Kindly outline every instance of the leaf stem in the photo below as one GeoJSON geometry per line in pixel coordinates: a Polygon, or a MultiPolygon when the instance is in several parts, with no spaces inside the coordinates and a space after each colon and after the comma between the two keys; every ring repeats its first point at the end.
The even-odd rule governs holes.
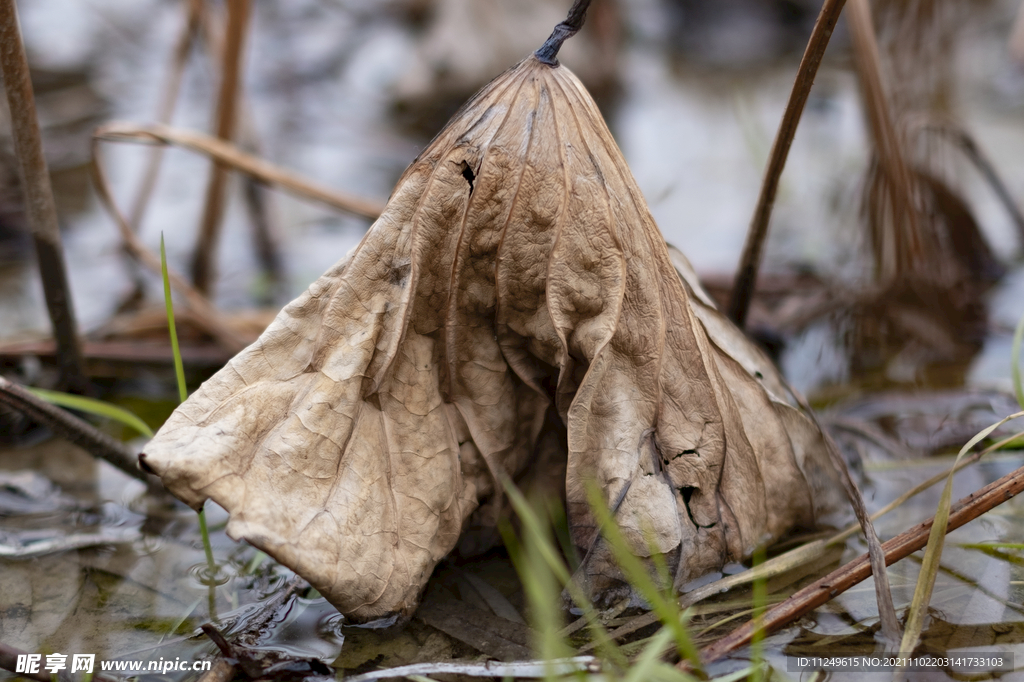
{"type": "Polygon", "coordinates": [[[757,273],[768,232],[770,218],[780,178],[800,119],[817,71],[839,16],[846,0],[825,0],[814,26],[798,70],[797,75],[772,148],[771,154],[734,283],[728,310],[729,316],[741,330],[744,326],[756,283],[757,273]]]}
{"type": "Polygon", "coordinates": [[[553,31],[543,45],[534,54],[537,59],[543,63],[553,67],[558,67],[557,54],[565,40],[573,36],[582,28],[591,0],[574,0],[566,19],[554,27],[553,31]]]}
{"type": "MultiPolygon", "coordinates": [[[[237,121],[237,107],[242,76],[242,60],[252,0],[228,0],[227,5],[227,21],[222,58],[221,80],[216,113],[216,137],[229,141],[234,137],[237,121]]],[[[228,176],[227,168],[218,163],[214,163],[207,188],[202,218],[192,260],[192,274],[194,287],[205,295],[209,295],[213,287],[215,260],[221,225],[225,209],[225,193],[228,176]]]]}

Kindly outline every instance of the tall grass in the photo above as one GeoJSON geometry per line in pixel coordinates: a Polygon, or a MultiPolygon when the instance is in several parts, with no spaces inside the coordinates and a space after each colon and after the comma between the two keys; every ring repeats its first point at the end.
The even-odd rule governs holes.
{"type": "MultiPolygon", "coordinates": [[[[161,233],[160,250],[161,269],[169,334],[175,370],[176,380],[180,402],[184,402],[188,396],[179,344],[176,330],[170,282],[167,266],[166,252],[164,238],[161,233]]],[[[218,568],[214,558],[204,508],[198,512],[199,527],[206,560],[208,573],[206,577],[210,591],[209,608],[211,618],[216,621],[215,598],[214,593],[218,568]]]]}
{"type": "MultiPolygon", "coordinates": [[[[601,679],[628,682],[654,681],[691,682],[698,679],[665,661],[666,654],[674,654],[687,660],[695,671],[700,669],[699,654],[688,629],[689,614],[680,608],[672,587],[671,577],[663,557],[653,551],[650,567],[634,554],[597,486],[588,486],[588,499],[599,527],[600,542],[606,543],[631,588],[657,613],[662,626],[638,648],[637,643],[622,645],[613,640],[602,622],[601,616],[577,578],[570,571],[567,562],[553,537],[559,534],[557,524],[566,518],[560,506],[547,500],[528,500],[509,482],[505,488],[521,526],[518,534],[506,523],[500,530],[524,588],[529,608],[529,620],[536,634],[535,652],[549,664],[545,680],[565,679],[564,675],[556,674],[555,662],[575,654],[578,646],[561,633],[564,601],[569,599],[587,621],[590,636],[602,661],[601,679]]],[[[755,665],[720,679],[724,682],[746,678],[755,673],[755,665]]],[[[578,672],[576,678],[586,679],[588,673],[578,672]]]]}
{"type": "MultiPolygon", "coordinates": [[[[934,520],[908,616],[907,623],[900,649],[901,653],[911,653],[918,645],[940,564],[948,519],[952,502],[952,485],[956,466],[972,448],[1005,423],[1024,416],[1024,395],[1019,364],[1022,340],[1024,340],[1024,317],[1022,317],[1016,328],[1011,351],[1011,378],[1021,411],[1006,417],[982,430],[966,443],[958,454],[953,468],[947,477],[934,520]]],[[[1003,443],[1016,439],[1016,435],[1011,439],[1004,439],[1003,443]]]]}

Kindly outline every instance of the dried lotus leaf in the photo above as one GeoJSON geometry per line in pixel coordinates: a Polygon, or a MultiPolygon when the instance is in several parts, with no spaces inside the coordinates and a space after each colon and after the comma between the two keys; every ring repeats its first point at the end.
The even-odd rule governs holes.
{"type": "MultiPolygon", "coordinates": [[[[348,617],[358,621],[411,613],[434,566],[462,540],[462,552],[476,551],[493,542],[495,525],[507,508],[500,491],[504,479],[565,490],[573,541],[584,550],[594,545],[595,523],[585,498],[588,481],[598,481],[610,507],[628,485],[616,514],[636,555],[647,556],[654,547],[674,560],[677,586],[745,555],[795,526],[811,526],[838,506],[841,494],[814,425],[788,402],[775,368],[714,309],[688,292],[627,166],[592,99],[569,70],[530,57],[491,82],[465,106],[403,174],[385,210],[357,248],[280,313],[263,335],[205,384],[175,412],[147,448],[143,460],[176,495],[196,508],[211,498],[230,512],[229,535],[257,546],[303,576],[348,617]]],[[[596,598],[624,587],[616,566],[598,547],[587,562],[588,584],[596,598]]]]}

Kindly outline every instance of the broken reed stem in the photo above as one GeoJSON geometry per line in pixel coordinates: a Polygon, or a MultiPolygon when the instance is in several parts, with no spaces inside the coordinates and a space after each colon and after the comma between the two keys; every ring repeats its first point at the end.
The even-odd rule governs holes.
{"type": "Polygon", "coordinates": [[[841,479],[852,504],[859,524],[864,533],[869,550],[868,554],[872,570],[876,577],[874,585],[881,626],[882,635],[888,642],[895,645],[900,641],[901,630],[894,606],[887,573],[884,552],[860,491],[849,472],[846,462],[831,436],[826,432],[822,432],[830,458],[839,471],[841,479]]]}
{"type": "Polygon", "coordinates": [[[19,28],[15,0],[0,0],[0,61],[11,118],[12,135],[25,202],[25,209],[34,242],[45,298],[58,351],[62,385],[70,391],[85,392],[88,385],[67,276],[51,182],[43,151],[28,63],[19,28]]]}
{"type": "Polygon", "coordinates": [[[534,54],[538,60],[552,67],[558,66],[557,55],[563,43],[574,35],[582,28],[591,0],[575,0],[567,13],[567,19],[555,26],[552,33],[542,46],[534,54]]]}
{"type": "MultiPolygon", "coordinates": [[[[869,557],[865,554],[799,591],[766,613],[760,625],[766,633],[772,632],[790,623],[861,582],[872,574],[869,557]]],[[[1024,466],[960,500],[950,511],[947,529],[948,533],[966,524],[1024,491],[1024,466]]],[[[886,565],[890,565],[921,549],[927,544],[934,517],[902,533],[883,544],[886,565]]],[[[713,662],[750,642],[754,629],[753,624],[749,622],[701,650],[701,659],[704,664],[713,662]]]]}
{"type": "MultiPolygon", "coordinates": [[[[269,304],[273,302],[274,294],[283,286],[284,270],[277,241],[262,193],[262,188],[249,176],[244,183],[244,196],[252,227],[257,256],[262,272],[269,281],[269,295],[260,295],[260,299],[269,304]]],[[[217,25],[210,13],[205,10],[201,0],[190,0],[200,3],[197,15],[197,36],[205,47],[215,69],[224,53],[224,28],[217,25]]],[[[240,147],[255,155],[259,155],[259,147],[251,118],[247,116],[244,92],[240,92],[236,106],[239,112],[235,125],[240,147]]]]}
{"type": "Polygon", "coordinates": [[[791,93],[773,144],[757,204],[753,215],[734,283],[728,309],[728,315],[739,328],[744,328],[756,284],[757,275],[768,233],[770,219],[779,183],[794,136],[817,72],[835,26],[846,0],[825,0],[820,11],[799,66],[791,93]]]}
{"type": "MultiPolygon", "coordinates": [[[[249,343],[244,336],[224,323],[223,316],[202,294],[197,291],[178,273],[169,269],[168,276],[172,286],[183,297],[195,318],[225,349],[237,353],[249,343]]],[[[98,152],[98,138],[94,137],[93,141],[91,170],[99,197],[113,218],[120,232],[125,250],[154,273],[159,275],[162,269],[159,257],[143,245],[124,217],[114,200],[98,152]]]]}
{"type": "Polygon", "coordinates": [[[106,461],[128,475],[147,484],[151,491],[158,490],[163,491],[163,486],[156,480],[151,478],[137,466],[135,455],[114,439],[78,417],[37,397],[18,384],[0,376],[0,402],[21,413],[49,429],[57,435],[83,448],[93,455],[106,461]]]}
{"type": "Polygon", "coordinates": [[[382,212],[384,207],[382,203],[342,193],[309,180],[241,150],[237,146],[205,134],[159,125],[140,125],[123,122],[114,122],[98,128],[94,134],[95,140],[144,144],[176,145],[209,156],[224,165],[250,175],[261,182],[278,187],[299,197],[318,202],[339,210],[375,220],[382,212]]]}
{"type": "Polygon", "coordinates": [[[918,214],[915,206],[913,184],[892,117],[882,75],[881,62],[870,6],[867,0],[852,0],[847,15],[851,38],[855,68],[860,83],[876,161],[874,187],[869,196],[869,221],[874,223],[871,228],[877,279],[886,284],[913,271],[922,260],[924,247],[918,214]],[[886,221],[886,207],[890,212],[886,221]]]}
{"type": "MultiPolygon", "coordinates": [[[[228,13],[222,61],[221,85],[218,97],[216,120],[216,136],[223,140],[230,140],[234,134],[237,117],[236,113],[241,72],[241,62],[251,4],[250,0],[227,0],[228,13]]],[[[211,291],[219,233],[225,206],[225,187],[228,177],[227,168],[216,162],[211,171],[198,238],[192,261],[192,282],[200,292],[207,294],[211,291]]]]}
{"type": "MultiPolygon", "coordinates": [[[[156,120],[161,123],[170,123],[177,103],[189,54],[200,25],[203,0],[188,0],[186,18],[173,53],[166,84],[158,107],[156,120]]],[[[128,222],[134,230],[138,231],[156,184],[163,156],[164,149],[160,146],[150,151],[143,177],[130,208],[128,215],[128,222]]]]}

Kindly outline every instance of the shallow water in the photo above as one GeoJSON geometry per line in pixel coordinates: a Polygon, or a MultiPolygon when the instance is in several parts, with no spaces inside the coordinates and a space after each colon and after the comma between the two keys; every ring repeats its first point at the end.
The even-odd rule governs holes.
{"type": "MultiPolygon", "coordinates": [[[[231,635],[246,627],[261,600],[282,590],[291,572],[224,536],[225,514],[210,508],[214,550],[225,581],[211,593],[200,577],[205,564],[194,513],[180,505],[146,500],[140,485],[64,443],[50,441],[29,448],[0,450],[0,475],[33,471],[55,484],[63,497],[22,498],[17,513],[0,513],[4,541],[107,531],[142,534],[137,541],[22,560],[0,560],[0,642],[32,651],[97,654],[102,660],[198,659],[217,650],[196,628],[210,619],[231,635]]],[[[666,238],[684,250],[701,273],[729,273],[735,266],[761,181],[761,173],[792,78],[795,60],[732,69],[668,58],[653,2],[623,2],[633,37],[620,56],[622,95],[608,119],[666,238]]],[[[389,124],[389,92],[414,57],[416,33],[365,4],[308,2],[257,3],[246,71],[246,112],[263,156],[328,185],[369,197],[385,199],[398,175],[426,141],[389,124]]],[[[858,281],[857,193],[867,154],[855,80],[840,55],[823,66],[790,157],[777,202],[766,270],[805,266],[858,281]]],[[[178,5],[154,0],[35,0],[21,8],[26,39],[34,62],[53,68],[88,67],[94,87],[108,100],[110,118],[147,121],[153,117],[181,13],[178,5]]],[[[957,546],[985,541],[1021,542],[1021,502],[1013,501],[950,535],[933,603],[933,625],[924,640],[938,648],[1014,651],[1024,666],[1024,577],[1020,550],[983,551],[957,546]]],[[[970,31],[963,59],[959,112],[1014,191],[1024,189],[1024,128],[1018,119],[1024,98],[1024,76],[1002,54],[1013,3],[995,3],[970,31]]],[[[341,627],[335,610],[316,596],[293,597],[257,638],[259,646],[352,668],[474,655],[466,645],[415,620],[400,636],[341,627]]],[[[112,222],[89,194],[63,213],[68,264],[80,324],[88,331],[105,322],[133,287],[112,222]]],[[[288,280],[277,302],[287,301],[359,241],[368,223],[272,192],[271,206],[288,280]]],[[[144,241],[154,249],[164,233],[171,263],[185,269],[202,206],[208,162],[185,151],[166,153],[158,188],[141,230],[144,241]]],[[[786,670],[786,654],[837,645],[873,650],[874,592],[866,582],[795,626],[768,639],[766,657],[777,670],[786,670]]],[[[1008,390],[1010,333],[1024,309],[1024,270],[1017,266],[990,294],[991,333],[966,371],[970,387],[1008,390]]],[[[217,304],[228,310],[250,307],[263,288],[239,191],[231,193],[218,260],[217,304]]],[[[791,341],[780,362],[796,386],[805,392],[849,382],[836,335],[817,325],[791,341]]],[[[0,329],[5,338],[46,332],[46,318],[33,266],[25,264],[0,269],[0,329]]],[[[877,508],[950,462],[943,459],[914,462],[867,458],[863,485],[871,507],[877,508]]],[[[173,124],[208,130],[215,82],[207,57],[194,54],[173,124]]],[[[965,170],[962,186],[997,253],[1006,257],[1020,251],[1012,225],[986,186],[965,170]]],[[[104,158],[120,203],[129,204],[147,153],[143,147],[106,145],[104,158]]],[[[878,532],[886,538],[933,514],[939,492],[934,489],[881,520],[878,532]]],[[[956,479],[955,499],[1021,465],[1018,455],[1007,455],[966,470],[956,479]]],[[[909,558],[890,569],[896,606],[903,609],[910,599],[919,563],[909,558]]],[[[514,602],[515,589],[507,561],[478,568],[514,602]]],[[[743,664],[744,652],[712,669],[722,673],[743,664]]],[[[864,551],[858,541],[850,540],[843,561],[864,551]]],[[[940,428],[927,421],[917,434],[927,438],[940,428]]],[[[160,679],[184,679],[192,673],[171,672],[160,679]]]]}

